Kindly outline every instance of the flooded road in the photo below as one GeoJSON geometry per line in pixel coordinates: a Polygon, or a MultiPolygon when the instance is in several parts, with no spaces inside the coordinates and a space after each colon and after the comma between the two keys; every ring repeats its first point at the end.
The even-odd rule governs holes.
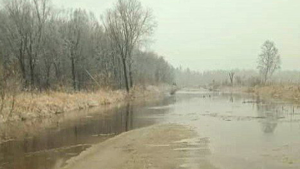
{"type": "Polygon", "coordinates": [[[146,102],[135,104],[129,104],[118,106],[108,110],[95,110],[88,112],[84,112],[87,116],[74,120],[70,120],[58,123],[53,127],[37,134],[33,136],[29,134],[25,138],[9,141],[1,144],[0,151],[0,168],[7,169],[52,169],[59,163],[63,163],[70,158],[78,155],[92,145],[100,142],[126,131],[161,123],[176,123],[185,125],[190,127],[199,134],[199,140],[208,144],[209,150],[204,152],[200,149],[196,147],[188,150],[190,154],[185,161],[181,168],[201,168],[201,159],[206,158],[217,168],[224,169],[237,169],[243,168],[247,169],[284,168],[300,168],[300,107],[296,105],[275,101],[268,101],[252,96],[240,94],[228,94],[214,93],[203,90],[181,90],[174,96],[169,96],[160,101],[146,102]]]}

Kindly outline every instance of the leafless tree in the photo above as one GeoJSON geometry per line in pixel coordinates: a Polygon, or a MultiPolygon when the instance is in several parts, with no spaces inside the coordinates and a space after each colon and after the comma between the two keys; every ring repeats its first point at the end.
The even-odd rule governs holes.
{"type": "Polygon", "coordinates": [[[260,55],[259,54],[258,65],[257,69],[258,68],[260,72],[260,73],[262,76],[264,83],[266,83],[270,77],[274,74],[275,71],[281,68],[281,63],[280,56],[278,52],[278,50],[275,46],[274,42],[267,40],[263,45],[261,49],[262,51],[260,55]]]}
{"type": "Polygon", "coordinates": [[[121,59],[123,66],[124,75],[125,79],[126,89],[128,92],[133,85],[132,70],[132,62],[133,64],[132,53],[135,47],[136,48],[138,43],[153,32],[155,25],[152,14],[150,10],[145,10],[142,6],[140,2],[136,0],[118,0],[117,4],[110,10],[106,13],[106,17],[104,23],[106,30],[114,46],[117,47],[117,51],[121,59]]]}
{"type": "Polygon", "coordinates": [[[233,71],[231,71],[227,74],[229,75],[230,83],[233,87],[234,81],[235,72],[233,71]]]}
{"type": "Polygon", "coordinates": [[[26,21],[29,20],[30,11],[28,3],[24,0],[14,0],[8,1],[4,1],[3,7],[4,6],[1,17],[2,18],[1,31],[1,40],[4,45],[10,49],[10,53],[11,53],[18,59],[21,72],[22,72],[22,76],[26,85],[27,85],[28,80],[27,82],[26,53],[26,49],[28,42],[28,27],[26,21]]]}
{"type": "MultiPolygon", "coordinates": [[[[172,83],[172,67],[162,58],[158,57],[155,53],[151,54],[139,51],[139,47],[151,34],[155,26],[151,11],[142,7],[141,3],[136,0],[120,0],[116,3],[115,7],[107,12],[102,26],[93,13],[80,9],[58,9],[51,5],[51,0],[2,0],[0,12],[0,58],[3,72],[10,72],[13,70],[19,72],[17,77],[23,84],[21,90],[33,89],[46,90],[44,89],[82,90],[88,90],[95,87],[109,87],[115,89],[119,89],[126,85],[128,92],[133,83],[133,76],[136,83],[142,83],[143,79],[150,78],[146,80],[148,84],[156,83],[172,83]],[[154,65],[148,65],[149,62],[154,65]]],[[[13,76],[6,77],[9,82],[13,76]]]]}
{"type": "Polygon", "coordinates": [[[35,83],[35,76],[36,78],[35,69],[38,61],[38,57],[41,56],[41,53],[44,40],[43,36],[44,32],[45,24],[50,14],[50,9],[48,0],[6,0],[4,3],[4,11],[7,15],[2,15],[4,23],[1,27],[2,36],[2,40],[6,42],[8,46],[15,55],[19,61],[20,68],[22,72],[23,78],[26,83],[26,85],[29,80],[32,87],[33,87],[35,83]],[[26,77],[30,77],[29,79],[26,77]]]}

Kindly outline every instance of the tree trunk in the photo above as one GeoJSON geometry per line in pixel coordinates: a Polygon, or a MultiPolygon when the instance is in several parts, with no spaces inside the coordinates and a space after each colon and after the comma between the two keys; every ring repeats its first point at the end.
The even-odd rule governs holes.
{"type": "Polygon", "coordinates": [[[133,86],[133,82],[132,69],[132,63],[129,63],[129,76],[130,84],[130,88],[134,87],[133,86]]]}
{"type": "Polygon", "coordinates": [[[264,84],[266,84],[268,79],[268,72],[266,72],[264,76],[264,84]]]}
{"type": "Polygon", "coordinates": [[[35,79],[34,74],[35,74],[34,71],[34,62],[32,57],[30,56],[29,60],[30,72],[31,87],[32,88],[34,88],[35,79]]]}
{"type": "Polygon", "coordinates": [[[123,66],[124,74],[126,89],[126,91],[129,93],[130,90],[128,81],[127,70],[126,60],[123,58],[122,57],[123,66]]]}
{"type": "Polygon", "coordinates": [[[124,72],[121,67],[122,67],[123,64],[121,60],[118,60],[118,67],[117,67],[119,74],[118,72],[118,76],[119,80],[118,79],[119,84],[119,88],[122,89],[124,85],[124,80],[125,82],[124,78],[125,79],[122,74],[124,74],[124,72]]]}
{"type": "Polygon", "coordinates": [[[72,72],[73,86],[74,90],[76,90],[76,79],[75,64],[75,60],[72,56],[71,60],[72,72]]]}
{"type": "Polygon", "coordinates": [[[50,76],[51,66],[47,66],[46,71],[46,89],[49,89],[50,87],[50,76]]]}
{"type": "Polygon", "coordinates": [[[61,67],[56,63],[54,63],[55,73],[56,78],[59,80],[61,79],[61,72],[59,67],[61,67]]]}
{"type": "Polygon", "coordinates": [[[23,50],[21,47],[19,50],[19,56],[18,60],[19,58],[19,63],[22,74],[22,77],[24,81],[25,85],[26,88],[28,84],[26,76],[26,71],[25,66],[24,55],[23,50]]]}

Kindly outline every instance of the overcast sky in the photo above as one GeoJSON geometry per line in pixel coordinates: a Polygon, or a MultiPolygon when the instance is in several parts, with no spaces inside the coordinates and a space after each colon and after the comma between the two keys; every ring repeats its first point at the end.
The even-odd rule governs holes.
{"type": "MultiPolygon", "coordinates": [[[[240,68],[241,69],[256,69],[257,56],[260,52],[260,48],[264,41],[268,39],[274,41],[282,57],[282,68],[286,70],[300,69],[300,0],[141,0],[143,5],[152,9],[157,21],[158,25],[153,38],[155,42],[151,45],[151,49],[163,56],[174,66],[188,67],[192,69],[201,71],[205,70],[226,69],[240,68]]],[[[92,11],[99,16],[114,4],[117,0],[52,0],[57,7],[74,8],[82,8],[92,11]]]]}

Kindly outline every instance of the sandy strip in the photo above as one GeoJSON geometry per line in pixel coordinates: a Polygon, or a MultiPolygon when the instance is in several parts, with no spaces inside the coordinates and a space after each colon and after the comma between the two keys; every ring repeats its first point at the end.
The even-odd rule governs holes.
{"type": "MultiPolygon", "coordinates": [[[[92,147],[77,157],[73,158],[67,162],[67,166],[63,169],[86,169],[84,168],[93,169],[142,169],[146,168],[153,169],[165,169],[188,168],[193,168],[185,159],[191,154],[188,150],[193,149],[186,140],[193,140],[196,136],[195,132],[188,128],[187,127],[175,124],[167,124],[163,125],[157,125],[146,128],[131,131],[120,135],[92,147]],[[182,149],[185,151],[178,151],[182,149]]],[[[215,168],[210,165],[208,161],[203,159],[199,161],[203,164],[196,164],[208,169],[215,168]]],[[[194,151],[198,151],[200,147],[195,147],[194,151]]],[[[201,148],[205,149],[208,147],[203,147],[201,148]]],[[[201,157],[205,157],[204,153],[201,157]]]]}

